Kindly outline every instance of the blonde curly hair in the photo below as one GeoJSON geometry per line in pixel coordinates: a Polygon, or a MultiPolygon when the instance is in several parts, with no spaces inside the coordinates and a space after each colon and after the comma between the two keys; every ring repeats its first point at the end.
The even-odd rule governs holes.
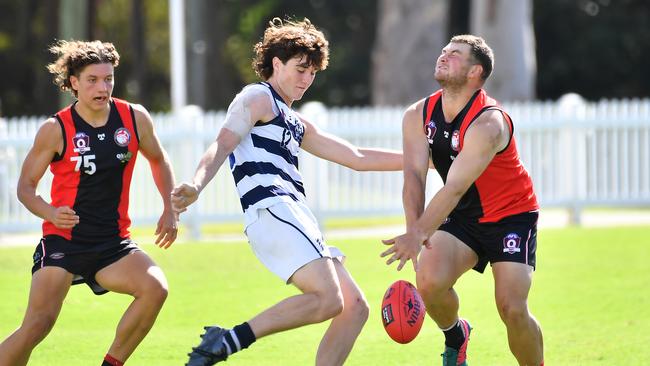
{"type": "Polygon", "coordinates": [[[70,92],[76,97],[78,92],[71,87],[70,76],[74,75],[78,77],[83,69],[88,65],[92,64],[109,63],[116,67],[119,65],[120,56],[112,43],[97,41],[92,41],[60,40],[49,47],[49,51],[53,54],[58,56],[56,61],[47,65],[48,71],[54,75],[54,84],[58,86],[60,90],[70,92]]]}

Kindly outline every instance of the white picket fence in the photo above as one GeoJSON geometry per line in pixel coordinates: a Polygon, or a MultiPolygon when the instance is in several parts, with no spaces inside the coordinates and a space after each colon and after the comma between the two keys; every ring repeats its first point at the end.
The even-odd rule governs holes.
{"type": "MultiPolygon", "coordinates": [[[[570,102],[566,103],[544,102],[505,104],[515,123],[515,133],[522,160],[532,176],[542,207],[565,207],[572,210],[574,220],[579,221],[580,210],[586,206],[650,206],[650,100],[616,100],[593,103],[570,102]]],[[[300,166],[304,176],[308,202],[318,217],[382,215],[401,214],[401,209],[402,172],[357,172],[316,158],[303,152],[300,166]]],[[[21,164],[33,141],[34,133],[45,117],[13,118],[0,122],[0,233],[38,230],[40,220],[26,210],[17,200],[15,192],[21,164]]],[[[401,149],[401,119],[404,108],[325,108],[317,103],[306,103],[302,109],[303,114],[327,131],[349,140],[356,145],[401,149]]],[[[224,112],[202,112],[196,108],[188,107],[178,114],[153,114],[157,132],[172,161],[177,180],[190,180],[202,154],[215,137],[224,117],[224,112]]],[[[218,221],[236,221],[241,219],[241,209],[227,163],[202,194],[200,199],[182,218],[198,237],[200,224],[218,221]]],[[[131,191],[130,215],[135,224],[155,224],[160,214],[162,206],[146,160],[141,156],[135,170],[131,191]]],[[[427,195],[431,195],[442,185],[435,171],[430,171],[427,195]]],[[[51,176],[48,170],[39,187],[39,194],[48,200],[51,176]]]]}

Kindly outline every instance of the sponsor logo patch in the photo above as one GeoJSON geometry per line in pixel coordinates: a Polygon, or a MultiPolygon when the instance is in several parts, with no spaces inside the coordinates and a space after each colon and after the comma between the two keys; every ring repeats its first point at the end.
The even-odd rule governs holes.
{"type": "Polygon", "coordinates": [[[389,304],[382,308],[382,319],[384,326],[386,326],[394,321],[394,318],[392,310],[392,306],[389,304]]]}
{"type": "Polygon", "coordinates": [[[60,252],[56,252],[51,254],[48,256],[52,259],[57,260],[61,259],[65,257],[65,254],[60,252]]]}
{"type": "Polygon", "coordinates": [[[131,159],[133,154],[129,151],[125,152],[127,153],[120,153],[116,154],[116,158],[122,163],[126,163],[131,159]]]}

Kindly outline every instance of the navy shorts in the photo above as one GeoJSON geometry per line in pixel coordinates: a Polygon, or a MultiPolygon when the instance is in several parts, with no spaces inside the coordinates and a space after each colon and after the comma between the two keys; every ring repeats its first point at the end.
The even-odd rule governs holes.
{"type": "Polygon", "coordinates": [[[58,235],[48,235],[41,239],[34,252],[32,274],[41,268],[48,266],[54,266],[63,268],[74,275],[72,285],[86,283],[97,296],[109,292],[96,282],[95,275],[98,271],[117,261],[123,257],[135,251],[140,251],[139,247],[131,240],[117,237],[113,240],[91,245],[68,240],[58,235]]]}
{"type": "Polygon", "coordinates": [[[478,263],[474,266],[474,270],[483,273],[487,263],[504,262],[516,262],[529,265],[535,269],[536,265],[536,245],[538,212],[527,212],[506,217],[495,223],[479,223],[464,218],[452,212],[451,216],[437,229],[450,233],[470,247],[478,255],[478,263]]]}

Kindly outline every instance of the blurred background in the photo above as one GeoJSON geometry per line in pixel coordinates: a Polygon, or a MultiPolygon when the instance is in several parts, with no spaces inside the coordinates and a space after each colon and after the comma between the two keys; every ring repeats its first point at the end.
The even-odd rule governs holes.
{"type": "Polygon", "coordinates": [[[436,88],[432,76],[435,59],[451,35],[469,32],[482,35],[496,52],[496,70],[487,89],[500,101],[533,100],[554,100],[571,91],[589,100],[647,97],[650,93],[650,70],[647,66],[650,53],[650,2],[643,0],[354,0],[198,0],[176,1],[154,0],[0,0],[0,113],[6,117],[50,114],[66,102],[54,86],[44,66],[53,60],[46,48],[57,39],[99,40],[114,42],[122,57],[117,76],[115,95],[146,106],[153,112],[170,111],[172,107],[170,65],[170,3],[178,2],[183,13],[186,66],[186,102],[208,110],[224,110],[233,96],[244,84],[257,80],[251,68],[252,45],[259,40],[269,20],[276,16],[307,17],[327,34],[331,47],[331,64],[327,71],[320,73],[304,100],[317,100],[329,106],[408,105],[436,88]]]}
{"type": "MultiPolygon", "coordinates": [[[[309,18],[330,40],[331,60],[327,70],[319,72],[312,87],[295,107],[323,128],[359,145],[401,149],[401,119],[404,108],[439,88],[433,78],[434,61],[454,34],[471,33],[484,37],[495,51],[495,70],[485,87],[489,94],[501,101],[516,123],[515,132],[522,159],[531,174],[543,208],[560,208],[567,218],[564,222],[583,223],[583,208],[642,208],[645,222],[650,222],[650,75],[650,1],[641,0],[255,0],[0,0],[0,233],[37,230],[40,221],[17,201],[15,191],[21,163],[33,141],[34,133],[45,117],[71,102],[70,96],[57,90],[45,66],[54,60],[47,48],[58,39],[102,40],[114,43],[121,55],[114,95],[145,106],[152,112],[158,134],[171,159],[178,181],[189,180],[204,150],[215,138],[230,100],[244,85],[257,80],[251,67],[252,49],[273,17],[309,18]]],[[[393,222],[402,223],[401,173],[356,172],[303,154],[301,168],[307,188],[308,202],[321,222],[329,218],[378,216],[381,223],[395,216],[393,222]]],[[[206,224],[240,219],[241,210],[229,171],[223,168],[205,191],[204,198],[182,218],[194,238],[200,237],[206,224]]],[[[131,190],[131,216],[135,224],[155,224],[162,208],[147,163],[138,163],[131,190]]],[[[39,193],[48,199],[51,176],[48,171],[39,186],[39,193]]],[[[442,185],[435,172],[429,176],[428,196],[442,185]]],[[[623,216],[605,211],[604,222],[623,216]]],[[[622,223],[636,222],[637,215],[615,221],[622,223]]]]}

